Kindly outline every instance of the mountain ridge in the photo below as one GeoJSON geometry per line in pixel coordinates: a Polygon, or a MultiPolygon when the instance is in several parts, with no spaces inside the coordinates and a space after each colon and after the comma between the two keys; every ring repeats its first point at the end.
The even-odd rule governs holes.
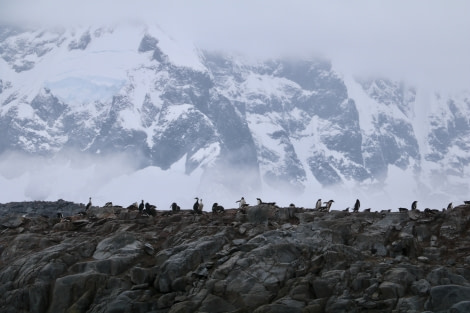
{"type": "Polygon", "coordinates": [[[225,53],[185,49],[159,29],[135,26],[129,27],[85,28],[75,32],[67,30],[51,33],[44,30],[29,32],[1,31],[0,128],[9,135],[0,142],[0,152],[14,150],[34,154],[40,153],[53,154],[71,148],[94,154],[104,154],[126,152],[133,154],[140,160],[138,168],[154,166],[167,170],[184,157],[186,174],[190,175],[197,169],[202,170],[201,184],[238,194],[246,190],[262,192],[263,187],[300,194],[308,192],[312,185],[327,189],[337,187],[364,193],[381,188],[392,189],[401,183],[393,181],[394,172],[401,173],[401,180],[410,180],[410,196],[453,198],[468,190],[469,141],[470,125],[467,117],[470,110],[468,91],[451,98],[434,92],[426,101],[417,88],[385,79],[352,79],[335,71],[331,62],[325,59],[301,60],[286,59],[253,61],[225,53]],[[232,182],[221,178],[231,168],[232,182]]]}

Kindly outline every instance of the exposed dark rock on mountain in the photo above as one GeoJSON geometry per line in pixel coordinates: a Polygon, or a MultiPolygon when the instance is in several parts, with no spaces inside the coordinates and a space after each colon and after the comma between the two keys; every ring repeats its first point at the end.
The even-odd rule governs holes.
{"type": "Polygon", "coordinates": [[[245,214],[235,209],[227,209],[221,214],[205,213],[198,215],[183,207],[180,212],[158,211],[155,217],[142,215],[131,205],[129,209],[118,206],[92,207],[86,216],[79,214],[85,206],[64,201],[48,202],[9,203],[0,205],[0,307],[3,312],[286,312],[457,312],[467,312],[470,300],[469,240],[470,205],[460,205],[449,211],[367,212],[352,213],[339,211],[321,212],[292,206],[284,208],[263,204],[246,208],[245,214]],[[56,218],[59,211],[63,213],[64,219],[56,218]]]}
{"type": "MultiPolygon", "coordinates": [[[[464,91],[453,94],[437,90],[429,91],[388,79],[351,77],[354,73],[341,73],[329,59],[267,59],[255,61],[228,53],[187,49],[173,40],[171,35],[147,26],[128,25],[88,26],[70,29],[21,29],[0,24],[0,60],[4,66],[0,78],[0,154],[12,151],[35,155],[54,155],[72,150],[91,155],[101,154],[132,153],[139,169],[151,165],[167,170],[182,159],[186,175],[202,168],[206,177],[219,177],[229,168],[242,175],[231,181],[222,180],[214,182],[231,190],[238,188],[257,190],[261,182],[277,190],[298,192],[314,183],[326,187],[346,183],[383,188],[397,168],[412,177],[421,193],[442,199],[444,194],[453,199],[469,189],[467,176],[470,157],[469,92],[464,91]]],[[[200,184],[207,186],[207,179],[200,184]]]]}

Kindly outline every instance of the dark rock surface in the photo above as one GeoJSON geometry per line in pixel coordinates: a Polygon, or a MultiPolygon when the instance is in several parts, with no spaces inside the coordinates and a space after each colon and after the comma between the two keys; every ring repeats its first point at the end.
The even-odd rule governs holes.
{"type": "Polygon", "coordinates": [[[470,255],[469,240],[470,205],[461,205],[450,211],[408,212],[321,212],[300,208],[281,208],[264,204],[247,208],[246,214],[230,208],[219,214],[205,212],[199,215],[183,208],[180,212],[158,211],[155,217],[142,215],[136,210],[113,206],[92,208],[82,216],[83,205],[60,201],[54,202],[30,202],[2,204],[0,210],[0,302],[1,312],[237,312],[302,312],[467,312],[470,305],[470,255]],[[56,214],[60,210],[65,218],[59,219],[56,214]]]}

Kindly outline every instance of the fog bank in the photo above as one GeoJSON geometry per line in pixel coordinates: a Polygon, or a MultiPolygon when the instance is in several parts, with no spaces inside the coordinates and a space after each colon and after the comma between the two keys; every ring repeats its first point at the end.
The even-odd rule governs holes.
{"type": "Polygon", "coordinates": [[[396,169],[390,169],[388,181],[383,184],[361,183],[349,182],[329,188],[323,188],[317,181],[306,184],[303,193],[290,192],[285,189],[272,187],[263,182],[258,190],[234,188],[231,179],[237,179],[232,175],[237,169],[226,169],[227,175],[221,180],[207,177],[200,168],[189,175],[185,175],[184,158],[165,171],[153,166],[139,169],[131,156],[122,154],[110,156],[92,156],[68,152],[49,158],[28,156],[17,153],[6,153],[0,156],[0,202],[44,200],[51,201],[62,199],[79,203],[87,203],[90,196],[94,205],[102,206],[107,202],[126,207],[135,202],[143,201],[156,205],[158,210],[169,210],[171,202],[176,202],[184,209],[191,209],[196,197],[202,198],[205,205],[204,210],[210,211],[213,203],[217,202],[226,208],[235,208],[239,199],[243,196],[249,204],[254,205],[258,197],[267,202],[274,202],[284,207],[292,203],[299,207],[312,208],[320,197],[322,201],[335,200],[332,210],[342,210],[348,207],[352,208],[356,199],[361,201],[361,210],[368,208],[377,211],[389,209],[396,210],[400,207],[410,208],[412,201],[418,200],[418,208],[423,209],[427,207],[438,209],[446,207],[448,202],[453,201],[456,205],[467,199],[457,199],[449,195],[437,193],[433,195],[431,191],[421,188],[419,183],[406,173],[396,169]]]}

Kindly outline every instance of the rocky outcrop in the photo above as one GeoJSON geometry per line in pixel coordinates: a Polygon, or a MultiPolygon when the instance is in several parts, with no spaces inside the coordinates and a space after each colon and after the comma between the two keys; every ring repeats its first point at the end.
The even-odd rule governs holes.
{"type": "Polygon", "coordinates": [[[60,200],[54,202],[46,201],[13,202],[7,203],[4,204],[0,203],[0,217],[11,217],[12,219],[17,218],[20,216],[30,217],[47,216],[55,216],[59,213],[61,213],[65,216],[69,216],[77,214],[82,211],[85,211],[85,205],[71,202],[60,199],[60,200]]]}
{"type": "Polygon", "coordinates": [[[450,211],[404,212],[321,212],[300,208],[281,208],[264,204],[247,208],[246,213],[230,208],[219,214],[205,212],[199,215],[184,209],[179,212],[157,211],[156,216],[142,215],[132,208],[113,207],[93,208],[84,215],[78,215],[81,205],[67,203],[78,210],[57,219],[55,207],[64,207],[64,201],[50,202],[3,204],[0,220],[0,306],[3,312],[238,312],[306,312],[467,312],[470,305],[469,234],[470,205],[461,205],[450,211]],[[51,208],[49,214],[40,214],[38,208],[51,208]],[[23,215],[28,210],[32,215],[23,215]]]}

